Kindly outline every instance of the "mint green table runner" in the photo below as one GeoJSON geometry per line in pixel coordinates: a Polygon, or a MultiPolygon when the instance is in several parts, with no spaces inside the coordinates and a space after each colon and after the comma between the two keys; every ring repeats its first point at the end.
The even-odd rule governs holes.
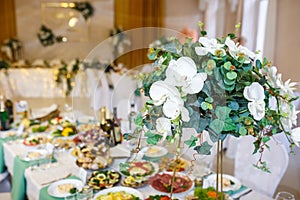
{"type": "Polygon", "coordinates": [[[31,161],[25,161],[21,160],[19,156],[16,156],[14,159],[13,172],[12,187],[11,194],[12,200],[22,200],[26,199],[26,180],[24,176],[25,171],[28,167],[36,165],[37,163],[42,164],[46,163],[47,161],[47,159],[43,159],[31,161]]]}
{"type": "Polygon", "coordinates": [[[8,137],[6,138],[0,138],[0,173],[1,173],[5,172],[6,168],[5,162],[4,155],[3,143],[18,139],[19,138],[21,137],[8,137]]]}
{"type": "MultiPolygon", "coordinates": [[[[39,197],[40,200],[62,200],[65,198],[59,198],[51,196],[48,194],[48,189],[49,185],[45,187],[40,190],[39,197]]],[[[75,176],[72,176],[67,179],[76,179],[80,180],[79,178],[75,176]]]]}

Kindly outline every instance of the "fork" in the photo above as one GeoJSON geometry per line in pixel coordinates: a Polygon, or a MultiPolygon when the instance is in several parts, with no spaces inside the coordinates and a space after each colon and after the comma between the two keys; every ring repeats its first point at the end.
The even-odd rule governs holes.
{"type": "Polygon", "coordinates": [[[234,200],[240,200],[240,198],[250,193],[251,191],[252,193],[252,189],[248,190],[247,192],[243,193],[237,197],[235,198],[231,198],[234,200]]]}

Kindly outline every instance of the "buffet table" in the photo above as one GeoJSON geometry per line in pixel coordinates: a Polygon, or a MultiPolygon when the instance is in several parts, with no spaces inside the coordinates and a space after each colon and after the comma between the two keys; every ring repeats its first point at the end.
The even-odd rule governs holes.
{"type": "MultiPolygon", "coordinates": [[[[43,162],[35,163],[29,163],[22,167],[22,162],[15,160],[30,148],[33,148],[24,145],[21,140],[16,140],[14,141],[4,142],[3,147],[5,158],[5,163],[9,171],[13,177],[12,194],[13,200],[22,199],[23,195],[27,195],[29,200],[48,199],[56,199],[47,194],[47,187],[54,182],[68,177],[72,175],[76,178],[80,179],[85,183],[87,174],[86,171],[76,165],[74,156],[71,155],[70,151],[61,151],[55,153],[55,162],[43,164],[43,162]],[[17,185],[18,189],[14,189],[17,185]],[[21,191],[23,187],[24,191],[21,191]],[[18,172],[16,173],[16,168],[18,172]],[[20,193],[24,192],[24,194],[20,193]]],[[[267,200],[271,200],[272,198],[263,195],[257,192],[253,191],[248,194],[240,198],[252,200],[254,199],[267,200]]],[[[143,195],[145,197],[156,194],[164,194],[147,185],[138,189],[143,195]]],[[[130,158],[116,158],[110,168],[119,171],[119,164],[125,162],[130,158]]],[[[186,195],[192,192],[191,190],[183,193],[173,195],[173,197],[183,200],[186,195]]],[[[136,159],[144,157],[140,153],[136,159]]]]}

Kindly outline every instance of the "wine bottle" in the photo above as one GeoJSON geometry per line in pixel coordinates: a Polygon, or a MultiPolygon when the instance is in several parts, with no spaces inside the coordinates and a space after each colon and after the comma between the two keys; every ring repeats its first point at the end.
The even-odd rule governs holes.
{"type": "Polygon", "coordinates": [[[110,115],[109,111],[107,111],[106,107],[102,106],[100,112],[101,110],[101,116],[100,114],[101,119],[100,123],[100,127],[105,133],[106,131],[106,136],[108,139],[110,146],[114,146],[115,144],[115,142],[113,134],[113,125],[111,120],[110,119],[110,115]]]}
{"type": "Polygon", "coordinates": [[[11,125],[14,121],[14,114],[13,107],[13,103],[8,97],[5,102],[5,107],[9,115],[9,122],[11,125]]]}
{"type": "Polygon", "coordinates": [[[137,114],[135,110],[135,104],[133,100],[130,105],[130,112],[128,116],[129,124],[129,130],[133,133],[135,129],[135,119],[137,114]]]}
{"type": "Polygon", "coordinates": [[[115,106],[113,109],[113,116],[114,128],[114,132],[115,144],[120,144],[122,142],[122,138],[121,127],[120,122],[117,116],[117,109],[115,106]]]}
{"type": "Polygon", "coordinates": [[[10,128],[9,125],[9,115],[6,109],[5,110],[5,105],[4,98],[1,94],[0,99],[0,130],[8,130],[10,128]]]}
{"type": "Polygon", "coordinates": [[[108,131],[109,139],[110,146],[114,146],[116,145],[115,141],[114,128],[114,123],[112,119],[112,116],[109,110],[108,112],[107,110],[106,115],[106,121],[107,127],[111,127],[110,128],[108,131]]]}

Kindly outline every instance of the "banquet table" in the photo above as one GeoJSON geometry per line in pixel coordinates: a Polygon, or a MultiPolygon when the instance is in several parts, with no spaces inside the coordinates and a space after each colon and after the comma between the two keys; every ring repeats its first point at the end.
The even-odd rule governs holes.
{"type": "MultiPolygon", "coordinates": [[[[83,175],[83,169],[78,167],[75,163],[75,157],[73,157],[69,151],[63,151],[57,153],[55,157],[56,161],[52,163],[44,164],[39,165],[41,166],[28,165],[24,172],[24,176],[25,180],[24,182],[26,190],[26,194],[29,200],[46,199],[54,199],[45,192],[50,184],[62,178],[65,178],[71,174],[76,177],[81,179],[84,183],[86,180],[86,174],[83,175]]],[[[5,158],[5,162],[9,172],[11,173],[14,180],[14,168],[19,167],[13,165],[18,162],[14,161],[17,157],[22,155],[26,149],[31,148],[22,144],[22,140],[16,140],[4,143],[3,142],[3,147],[5,158]]],[[[253,200],[257,199],[262,200],[269,200],[273,199],[260,193],[255,191],[253,191],[239,199],[246,200],[253,200]]],[[[157,191],[147,184],[146,186],[138,189],[143,195],[145,197],[155,194],[164,194],[157,191]]],[[[126,162],[129,158],[115,158],[113,164],[109,167],[112,169],[119,170],[119,164],[126,162]]],[[[179,194],[172,195],[174,197],[183,200],[185,195],[186,195],[192,191],[190,191],[179,194]]],[[[21,199],[19,197],[13,197],[13,200],[21,199]]]]}

